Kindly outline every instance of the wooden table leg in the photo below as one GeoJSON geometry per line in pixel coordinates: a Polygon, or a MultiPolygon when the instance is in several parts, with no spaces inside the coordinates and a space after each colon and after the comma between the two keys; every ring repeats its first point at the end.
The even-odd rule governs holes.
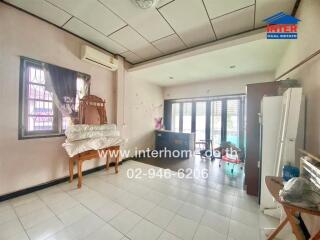
{"type": "Polygon", "coordinates": [[[312,237],[311,236],[311,240],[319,240],[320,238],[320,231],[317,233],[312,237]]]}
{"type": "Polygon", "coordinates": [[[115,170],[116,175],[118,172],[118,168],[120,156],[120,149],[118,146],[116,149],[117,155],[116,155],[115,170]]]}
{"type": "Polygon", "coordinates": [[[106,170],[110,169],[109,168],[110,158],[110,150],[107,149],[106,152],[106,170]]]}
{"type": "Polygon", "coordinates": [[[283,228],[288,222],[288,218],[286,217],[280,224],[267,238],[267,240],[273,240],[277,235],[283,228]]]}
{"type": "Polygon", "coordinates": [[[300,230],[299,222],[296,218],[295,215],[295,211],[291,210],[284,206],[284,211],[286,212],[288,220],[290,223],[292,230],[297,239],[298,240],[305,240],[304,234],[303,233],[301,229],[300,230]]]}
{"type": "Polygon", "coordinates": [[[82,184],[82,165],[83,161],[82,160],[78,160],[78,188],[81,188],[82,184]]]}
{"type": "Polygon", "coordinates": [[[73,172],[74,164],[73,158],[69,158],[69,173],[70,177],[69,182],[72,182],[73,180],[73,176],[74,176],[73,172]]]}

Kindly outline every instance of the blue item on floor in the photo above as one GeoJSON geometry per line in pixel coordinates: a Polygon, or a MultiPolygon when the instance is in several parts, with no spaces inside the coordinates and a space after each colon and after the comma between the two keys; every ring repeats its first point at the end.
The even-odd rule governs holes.
{"type": "Polygon", "coordinates": [[[291,178],[295,177],[299,177],[300,173],[300,171],[298,167],[291,166],[289,163],[288,165],[284,165],[283,170],[283,174],[282,172],[283,178],[285,181],[289,181],[291,178]]]}

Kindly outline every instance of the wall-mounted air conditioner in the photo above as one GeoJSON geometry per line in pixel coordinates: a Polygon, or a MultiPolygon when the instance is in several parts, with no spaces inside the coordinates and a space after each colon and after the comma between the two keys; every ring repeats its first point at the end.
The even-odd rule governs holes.
{"type": "Polygon", "coordinates": [[[86,45],[82,45],[81,50],[81,60],[83,60],[99,66],[110,70],[112,71],[116,71],[118,68],[118,60],[113,57],[106,54],[95,49],[91,47],[86,45]]]}

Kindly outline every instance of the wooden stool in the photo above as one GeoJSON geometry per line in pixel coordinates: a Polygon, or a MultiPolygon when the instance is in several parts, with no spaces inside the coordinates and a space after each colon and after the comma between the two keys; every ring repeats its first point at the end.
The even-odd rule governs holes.
{"type": "Polygon", "coordinates": [[[110,157],[114,155],[116,160],[115,163],[115,173],[118,173],[118,167],[120,156],[120,147],[118,146],[114,146],[99,150],[91,150],[81,153],[78,154],[74,156],[69,159],[69,166],[70,182],[74,181],[73,180],[74,173],[73,172],[74,164],[75,160],[77,162],[78,176],[78,188],[81,188],[82,184],[82,165],[84,161],[88,160],[92,160],[98,158],[100,158],[99,151],[104,153],[106,157],[106,170],[110,169],[109,168],[110,157]],[[112,154],[110,153],[113,152],[112,154]]]}
{"type": "MultiPolygon", "coordinates": [[[[281,177],[275,177],[267,176],[265,179],[266,184],[268,189],[277,202],[278,202],[282,205],[285,212],[287,216],[274,231],[268,236],[267,240],[273,240],[288,222],[289,222],[292,228],[292,231],[298,240],[305,240],[305,237],[299,225],[299,223],[297,219],[296,218],[296,214],[306,213],[311,215],[320,216],[320,211],[318,210],[314,210],[296,206],[282,201],[279,196],[279,192],[283,187],[283,182],[281,177]]],[[[319,240],[320,238],[320,231],[319,231],[310,238],[310,240],[319,240]]]]}

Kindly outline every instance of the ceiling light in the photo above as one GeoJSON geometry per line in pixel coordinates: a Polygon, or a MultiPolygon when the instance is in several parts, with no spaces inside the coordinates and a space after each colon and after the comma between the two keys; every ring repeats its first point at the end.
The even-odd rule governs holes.
{"type": "Polygon", "coordinates": [[[236,68],[236,65],[233,65],[229,66],[230,69],[232,69],[236,68]]]}
{"type": "Polygon", "coordinates": [[[158,1],[159,0],[133,0],[136,4],[139,7],[143,9],[147,9],[155,6],[158,1]]]}

